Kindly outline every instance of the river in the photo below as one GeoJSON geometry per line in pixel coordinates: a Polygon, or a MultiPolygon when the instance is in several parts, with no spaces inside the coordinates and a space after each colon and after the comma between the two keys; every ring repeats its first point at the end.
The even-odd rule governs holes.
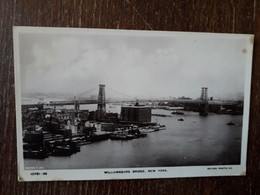
{"type": "MultiPolygon", "coordinates": [[[[167,117],[152,116],[152,121],[166,125],[166,130],[149,133],[147,137],[127,141],[115,140],[108,140],[97,142],[87,145],[81,146],[81,151],[68,157],[57,157],[51,156],[43,160],[33,159],[24,159],[25,168],[39,167],[45,169],[79,169],[102,168],[152,167],[175,166],[188,166],[211,165],[229,165],[240,164],[242,125],[242,116],[210,114],[206,117],[201,116],[197,113],[187,111],[183,117],[184,121],[177,120],[180,116],[174,115],[167,117]],[[225,124],[231,120],[238,125],[230,126],[225,124]]],[[[120,112],[120,105],[107,105],[107,112],[120,112]]],[[[153,109],[152,114],[164,114],[171,115],[171,110],[153,109]]],[[[81,109],[95,110],[97,105],[84,105],[81,109]]]]}

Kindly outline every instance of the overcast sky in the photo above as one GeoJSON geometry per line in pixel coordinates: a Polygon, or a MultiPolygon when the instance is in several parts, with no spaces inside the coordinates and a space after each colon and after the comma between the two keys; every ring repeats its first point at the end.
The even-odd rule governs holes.
{"type": "Polygon", "coordinates": [[[245,51],[247,45],[248,39],[240,38],[230,39],[232,36],[201,36],[201,34],[193,34],[193,36],[180,34],[169,36],[150,36],[149,33],[140,35],[133,35],[124,31],[120,35],[106,34],[96,34],[92,32],[87,32],[84,34],[62,33],[23,33],[19,34],[20,54],[21,74],[22,94],[37,92],[49,93],[54,92],[78,95],[90,90],[95,89],[84,95],[87,96],[97,94],[99,84],[105,84],[107,96],[121,96],[113,91],[116,91],[134,97],[142,98],[145,97],[170,97],[188,96],[194,98],[200,97],[201,87],[208,87],[209,95],[218,98],[235,98],[244,91],[244,74],[247,55],[245,51]]]}

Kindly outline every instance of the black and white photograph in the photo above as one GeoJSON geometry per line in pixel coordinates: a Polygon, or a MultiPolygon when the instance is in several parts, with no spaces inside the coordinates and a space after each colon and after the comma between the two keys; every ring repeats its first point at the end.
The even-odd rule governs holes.
{"type": "Polygon", "coordinates": [[[85,29],[31,27],[14,27],[14,48],[17,143],[19,178],[25,181],[50,180],[86,180],[155,178],[245,175],[250,98],[251,74],[253,43],[254,35],[237,34],[181,32],[85,29]]]}

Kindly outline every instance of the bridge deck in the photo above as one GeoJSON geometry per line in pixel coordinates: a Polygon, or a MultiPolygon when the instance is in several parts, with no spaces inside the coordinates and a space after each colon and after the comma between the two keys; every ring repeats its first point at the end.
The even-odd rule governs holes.
{"type": "MultiPolygon", "coordinates": [[[[29,108],[30,107],[40,107],[44,105],[51,106],[73,105],[75,105],[75,103],[80,104],[97,104],[98,102],[98,100],[69,100],[65,101],[51,101],[50,103],[34,104],[24,104],[21,106],[29,108]]],[[[178,100],[139,100],[139,102],[166,102],[188,104],[198,104],[202,102],[201,100],[180,100],[176,99],[178,100]]],[[[236,101],[225,101],[215,100],[213,101],[208,101],[209,104],[222,105],[234,105],[239,103],[236,101]]],[[[125,102],[129,103],[133,103],[136,101],[132,100],[134,101],[106,101],[106,103],[125,103],[125,102]]]]}

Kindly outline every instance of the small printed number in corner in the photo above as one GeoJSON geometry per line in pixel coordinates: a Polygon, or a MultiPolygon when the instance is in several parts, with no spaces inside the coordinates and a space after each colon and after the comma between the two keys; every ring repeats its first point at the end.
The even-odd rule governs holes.
{"type": "Polygon", "coordinates": [[[33,172],[30,174],[35,176],[38,175],[47,175],[47,172],[41,172],[43,173],[37,172],[33,172]]]}

